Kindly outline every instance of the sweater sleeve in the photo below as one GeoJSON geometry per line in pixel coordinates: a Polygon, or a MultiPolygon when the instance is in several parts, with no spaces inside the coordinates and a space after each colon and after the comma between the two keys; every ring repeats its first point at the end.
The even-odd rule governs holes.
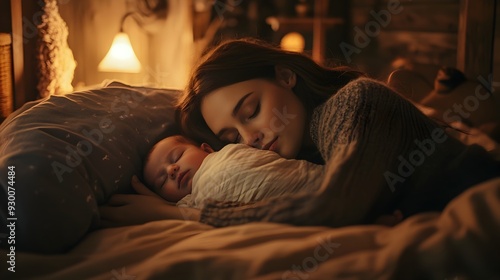
{"type": "Polygon", "coordinates": [[[364,77],[351,82],[341,89],[314,112],[311,123],[311,135],[326,162],[326,170],[320,190],[314,193],[286,196],[250,204],[227,203],[212,201],[202,209],[200,221],[216,226],[224,226],[257,221],[264,221],[288,223],[299,225],[317,225],[342,226],[366,222],[376,204],[391,202],[402,188],[406,187],[411,180],[395,181],[386,174],[397,172],[397,161],[400,156],[406,156],[414,147],[414,139],[424,139],[430,136],[436,125],[416,109],[412,104],[384,85],[373,80],[364,77]]]}

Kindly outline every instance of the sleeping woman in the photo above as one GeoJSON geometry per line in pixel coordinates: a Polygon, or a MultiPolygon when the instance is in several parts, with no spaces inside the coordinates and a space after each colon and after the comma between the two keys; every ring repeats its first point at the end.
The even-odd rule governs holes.
{"type": "MultiPolygon", "coordinates": [[[[324,163],[326,168],[319,191],[304,194],[286,195],[253,203],[209,202],[200,210],[187,208],[189,215],[179,215],[179,210],[152,197],[128,195],[116,195],[102,213],[109,226],[164,218],[189,218],[219,227],[256,221],[265,221],[307,225],[342,226],[373,223],[378,216],[400,209],[405,217],[425,211],[441,211],[449,201],[473,185],[500,175],[500,163],[495,161],[480,146],[466,146],[447,134],[446,129],[424,115],[413,105],[384,84],[368,78],[361,73],[344,68],[329,68],[321,66],[303,54],[285,51],[258,41],[242,39],[223,43],[209,52],[195,69],[179,105],[180,122],[185,134],[198,142],[206,142],[216,149],[230,143],[241,143],[260,149],[269,149],[288,159],[304,159],[314,163],[324,163]]],[[[140,194],[151,193],[135,179],[133,185],[140,194]]]]}

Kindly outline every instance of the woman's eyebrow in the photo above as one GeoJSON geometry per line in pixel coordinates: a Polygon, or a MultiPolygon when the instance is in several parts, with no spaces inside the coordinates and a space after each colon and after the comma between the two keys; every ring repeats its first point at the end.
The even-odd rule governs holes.
{"type": "Polygon", "coordinates": [[[253,91],[249,93],[248,93],[241,98],[237,103],[234,109],[233,108],[232,116],[235,117],[243,104],[247,97],[248,97],[255,92],[253,92],[253,91]]]}

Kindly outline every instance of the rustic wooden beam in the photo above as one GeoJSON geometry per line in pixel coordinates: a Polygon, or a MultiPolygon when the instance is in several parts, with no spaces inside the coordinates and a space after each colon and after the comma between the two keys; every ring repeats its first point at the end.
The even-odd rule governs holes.
{"type": "Polygon", "coordinates": [[[460,8],[458,36],[457,59],[457,68],[463,71],[468,78],[476,80],[480,76],[487,78],[492,74],[493,68],[494,29],[496,12],[496,0],[460,0],[460,8]]]}
{"type": "Polygon", "coordinates": [[[314,4],[314,11],[313,34],[313,40],[312,53],[312,57],[316,62],[323,63],[324,59],[325,47],[325,41],[326,35],[325,33],[326,29],[323,20],[326,18],[328,9],[328,0],[316,0],[314,4]]]}
{"type": "Polygon", "coordinates": [[[28,101],[26,97],[24,71],[24,50],[23,33],[22,10],[22,0],[11,0],[12,41],[13,72],[14,84],[14,109],[18,108],[28,101]]]}

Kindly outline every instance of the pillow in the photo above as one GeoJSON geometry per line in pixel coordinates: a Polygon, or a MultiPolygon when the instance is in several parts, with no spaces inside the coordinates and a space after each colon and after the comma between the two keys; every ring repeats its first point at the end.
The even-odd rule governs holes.
{"type": "MultiPolygon", "coordinates": [[[[180,91],[172,90],[133,87],[115,82],[102,88],[59,96],[51,96],[45,99],[28,103],[8,117],[0,127],[0,182],[2,189],[0,196],[2,222],[14,223],[15,232],[5,226],[0,229],[4,236],[15,234],[15,249],[19,250],[48,253],[63,252],[75,245],[86,233],[99,223],[98,205],[105,203],[112,194],[132,192],[130,181],[133,174],[142,174],[142,161],[149,150],[160,139],[179,132],[175,123],[174,103],[180,91]],[[7,176],[10,168],[16,173],[12,179],[7,176]],[[14,208],[7,209],[8,200],[14,208]]],[[[11,246],[2,240],[1,244],[11,246]]]]}

